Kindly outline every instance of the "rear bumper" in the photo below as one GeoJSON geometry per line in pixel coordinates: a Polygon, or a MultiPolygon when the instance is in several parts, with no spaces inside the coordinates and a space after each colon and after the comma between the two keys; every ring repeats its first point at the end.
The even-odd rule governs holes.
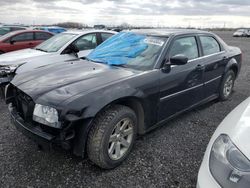
{"type": "Polygon", "coordinates": [[[10,108],[9,109],[12,125],[13,123],[15,127],[26,136],[34,141],[38,144],[42,146],[44,147],[42,148],[50,149],[52,145],[52,144],[56,137],[47,133],[43,132],[39,126],[35,126],[31,124],[25,123],[24,120],[20,117],[16,111],[16,109],[10,104],[8,108],[10,108]]]}

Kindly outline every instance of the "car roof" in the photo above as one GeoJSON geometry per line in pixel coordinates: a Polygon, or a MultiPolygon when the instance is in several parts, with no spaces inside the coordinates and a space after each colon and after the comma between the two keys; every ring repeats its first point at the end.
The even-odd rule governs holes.
{"type": "Polygon", "coordinates": [[[13,35],[18,34],[29,32],[38,32],[49,33],[53,35],[54,34],[47,31],[39,30],[16,30],[18,31],[13,31],[9,33],[9,34],[13,35]]]}
{"type": "Polygon", "coordinates": [[[136,30],[130,30],[130,32],[132,32],[140,34],[149,35],[158,36],[162,36],[169,37],[170,35],[174,35],[191,34],[212,34],[209,32],[200,30],[192,29],[140,29],[136,30]]]}
{"type": "Polygon", "coordinates": [[[116,34],[118,32],[106,30],[100,30],[89,29],[85,30],[69,30],[62,33],[76,34],[79,35],[91,33],[95,32],[98,33],[102,32],[103,34],[103,32],[106,33],[116,34]]]}

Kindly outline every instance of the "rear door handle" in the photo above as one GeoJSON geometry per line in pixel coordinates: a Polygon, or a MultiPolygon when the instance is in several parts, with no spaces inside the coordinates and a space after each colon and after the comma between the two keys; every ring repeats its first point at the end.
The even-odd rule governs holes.
{"type": "Polygon", "coordinates": [[[33,45],[35,43],[29,43],[29,45],[33,45]]]}
{"type": "Polygon", "coordinates": [[[198,71],[204,70],[205,66],[201,65],[197,65],[196,70],[200,70],[198,71]]]}

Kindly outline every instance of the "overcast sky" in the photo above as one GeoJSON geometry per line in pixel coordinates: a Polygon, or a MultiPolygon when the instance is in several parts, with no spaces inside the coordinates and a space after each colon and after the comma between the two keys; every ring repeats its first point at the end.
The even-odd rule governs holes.
{"type": "Polygon", "coordinates": [[[50,24],[68,21],[79,22],[90,25],[99,24],[116,25],[124,23],[128,23],[132,25],[147,26],[180,26],[185,27],[189,26],[198,27],[225,27],[250,27],[250,0],[189,0],[185,1],[177,0],[96,0],[15,0],[0,0],[0,22],[4,23],[43,24],[50,24]]]}

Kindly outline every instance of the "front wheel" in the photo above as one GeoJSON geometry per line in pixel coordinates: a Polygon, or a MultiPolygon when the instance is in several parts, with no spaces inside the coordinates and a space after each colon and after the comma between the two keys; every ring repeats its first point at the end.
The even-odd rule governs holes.
{"type": "Polygon", "coordinates": [[[99,114],[94,121],[88,137],[87,150],[88,156],[90,160],[100,167],[106,169],[111,169],[116,167],[122,163],[128,156],[134,144],[136,138],[137,132],[137,119],[136,115],[133,110],[125,106],[117,105],[108,108],[99,114]]]}
{"type": "Polygon", "coordinates": [[[219,96],[220,100],[224,101],[229,99],[232,94],[235,80],[236,77],[234,71],[230,70],[224,75],[224,76],[220,86],[220,91],[219,96]]]}
{"type": "Polygon", "coordinates": [[[3,51],[0,51],[0,55],[4,53],[3,51]]]}

